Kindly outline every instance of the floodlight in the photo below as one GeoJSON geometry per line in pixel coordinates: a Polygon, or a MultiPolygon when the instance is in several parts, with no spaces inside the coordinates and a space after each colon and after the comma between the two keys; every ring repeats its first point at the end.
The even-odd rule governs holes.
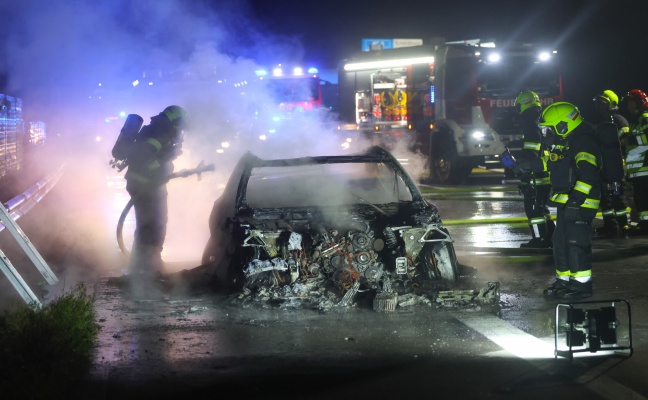
{"type": "Polygon", "coordinates": [[[601,351],[604,355],[624,353],[632,355],[632,342],[630,304],[624,300],[606,300],[604,301],[588,301],[557,305],[555,315],[555,346],[554,355],[572,359],[575,353],[588,352],[592,354],[601,351]],[[619,319],[618,314],[623,314],[625,310],[626,318],[619,319]],[[564,344],[560,344],[560,338],[564,338],[564,344]]]}

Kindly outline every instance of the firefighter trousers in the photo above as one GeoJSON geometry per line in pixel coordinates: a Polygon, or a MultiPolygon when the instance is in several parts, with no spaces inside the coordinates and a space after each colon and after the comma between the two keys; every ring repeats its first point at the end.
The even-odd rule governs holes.
{"type": "Polygon", "coordinates": [[[553,249],[553,255],[557,277],[563,279],[568,276],[572,278],[587,276],[591,277],[592,257],[592,237],[591,228],[592,222],[596,215],[597,210],[588,208],[568,209],[564,204],[557,208],[557,214],[556,227],[552,237],[553,249]]]}
{"type": "Polygon", "coordinates": [[[158,273],[163,272],[163,263],[161,255],[165,239],[168,217],[167,200],[168,196],[166,186],[148,186],[128,185],[127,189],[132,198],[136,221],[134,241],[130,259],[129,267],[130,273],[152,277],[158,273]]]}
{"type": "Polygon", "coordinates": [[[628,212],[626,203],[622,195],[617,195],[613,194],[612,190],[608,189],[605,183],[601,188],[601,197],[600,206],[605,226],[611,225],[615,222],[622,228],[628,225],[628,212]]]}
{"type": "Polygon", "coordinates": [[[521,182],[520,189],[523,195],[524,210],[527,217],[533,238],[537,238],[550,241],[554,228],[554,223],[551,217],[549,209],[547,205],[550,195],[551,189],[551,185],[533,185],[529,183],[521,182]]]}

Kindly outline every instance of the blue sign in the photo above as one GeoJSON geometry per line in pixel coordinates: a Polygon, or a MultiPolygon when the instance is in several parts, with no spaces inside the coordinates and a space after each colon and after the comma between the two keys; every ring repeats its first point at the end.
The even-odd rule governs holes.
{"type": "Polygon", "coordinates": [[[373,49],[376,50],[383,49],[394,49],[394,39],[368,38],[362,38],[362,51],[369,51],[373,49]]]}

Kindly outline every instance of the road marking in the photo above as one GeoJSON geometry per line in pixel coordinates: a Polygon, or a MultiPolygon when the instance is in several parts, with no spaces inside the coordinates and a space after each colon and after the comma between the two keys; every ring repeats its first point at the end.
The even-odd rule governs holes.
{"type": "MultiPolygon", "coordinates": [[[[517,328],[497,317],[489,314],[472,315],[463,313],[453,313],[456,319],[484,336],[513,355],[526,360],[538,368],[549,373],[555,372],[554,345],[533,336],[517,328]]],[[[581,384],[589,390],[609,400],[624,400],[629,399],[648,400],[645,396],[638,393],[603,374],[609,367],[604,363],[598,367],[589,369],[587,373],[574,379],[575,383],[581,384]]],[[[575,363],[579,360],[571,360],[575,363]]]]}

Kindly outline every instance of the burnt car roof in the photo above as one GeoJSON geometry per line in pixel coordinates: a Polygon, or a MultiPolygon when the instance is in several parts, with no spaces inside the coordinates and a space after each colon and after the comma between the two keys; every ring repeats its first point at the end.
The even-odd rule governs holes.
{"type": "Polygon", "coordinates": [[[403,181],[411,193],[412,197],[412,202],[420,202],[424,201],[421,193],[414,181],[396,158],[386,150],[379,146],[371,146],[364,151],[356,153],[343,155],[320,156],[280,159],[263,159],[258,157],[250,152],[247,152],[240,160],[235,171],[241,171],[235,176],[240,176],[236,196],[236,209],[246,208],[245,191],[253,169],[265,167],[283,167],[325,164],[364,163],[380,163],[388,165],[396,172],[403,181]]]}

